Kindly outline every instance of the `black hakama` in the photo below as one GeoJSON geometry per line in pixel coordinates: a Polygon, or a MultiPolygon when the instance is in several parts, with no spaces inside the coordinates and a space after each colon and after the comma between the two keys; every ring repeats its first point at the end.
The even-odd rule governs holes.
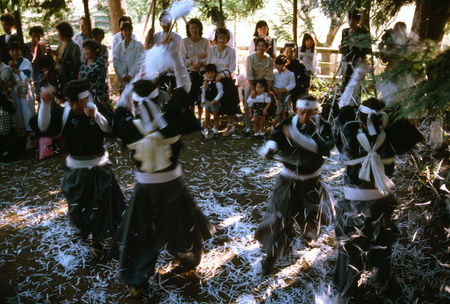
{"type": "Polygon", "coordinates": [[[392,245],[396,240],[399,232],[391,217],[394,210],[397,206],[397,202],[390,194],[380,192],[374,181],[375,174],[371,168],[370,182],[360,178],[359,175],[362,165],[354,160],[362,159],[369,156],[358,139],[359,134],[365,134],[373,149],[379,139],[380,133],[385,133],[385,138],[375,151],[381,161],[386,160],[383,164],[385,176],[392,176],[394,169],[394,156],[407,152],[421,139],[421,135],[407,120],[401,120],[390,124],[373,136],[369,135],[361,122],[356,120],[356,107],[346,106],[341,109],[337,121],[337,129],[336,144],[343,157],[346,168],[344,179],[344,199],[338,203],[336,224],[335,228],[338,247],[338,256],[335,271],[334,278],[338,291],[344,302],[348,300],[356,290],[361,276],[364,271],[376,270],[375,274],[368,283],[377,288],[382,287],[388,283],[390,278],[392,245]],[[351,197],[360,193],[358,197],[351,197]]]}
{"type": "Polygon", "coordinates": [[[61,187],[64,195],[68,203],[68,213],[71,221],[79,230],[82,238],[85,239],[92,233],[92,240],[99,241],[114,236],[119,225],[121,216],[124,209],[124,198],[120,188],[113,174],[110,164],[102,166],[96,166],[91,169],[87,168],[79,168],[75,169],[66,167],[61,187]]]}
{"type": "MultiPolygon", "coordinates": [[[[121,223],[117,239],[117,248],[119,252],[119,261],[120,277],[127,285],[139,288],[145,286],[149,277],[154,271],[155,263],[161,251],[165,248],[180,260],[180,266],[186,269],[193,269],[199,264],[203,250],[202,242],[213,234],[215,230],[214,226],[208,221],[191,197],[183,179],[181,168],[178,164],[178,158],[182,145],[180,139],[170,145],[171,153],[170,166],[154,173],[140,172],[141,163],[137,160],[136,184],[133,195],[121,223]],[[138,176],[152,176],[152,181],[140,180],[138,176]],[[158,182],[161,175],[170,177],[158,182]]],[[[169,138],[199,130],[200,126],[194,115],[189,108],[188,95],[184,89],[178,88],[174,93],[163,116],[167,124],[164,128],[158,130],[165,138],[169,138]]],[[[129,110],[123,107],[118,107],[115,112],[114,122],[116,133],[126,145],[140,140],[143,136],[137,129],[133,122],[134,117],[129,110]]]]}
{"type": "Polygon", "coordinates": [[[323,194],[321,184],[318,178],[314,178],[304,181],[296,180],[279,174],[270,204],[268,212],[258,227],[255,233],[255,238],[262,244],[263,250],[267,255],[275,257],[287,252],[289,245],[293,240],[293,226],[295,222],[302,230],[302,234],[307,240],[312,239],[317,236],[317,231],[319,223],[318,217],[321,213],[321,209],[320,201],[323,194]]]}
{"type": "Polygon", "coordinates": [[[171,181],[158,184],[136,184],[133,196],[126,211],[119,231],[120,239],[118,243],[120,250],[120,276],[128,285],[141,286],[148,280],[148,275],[154,272],[155,264],[161,251],[165,248],[179,260],[181,265],[188,269],[195,267],[199,264],[203,250],[202,241],[211,237],[215,230],[192,199],[184,182],[183,176],[171,181]]]}
{"type": "MultiPolygon", "coordinates": [[[[278,177],[267,213],[255,232],[255,237],[261,244],[266,256],[263,266],[263,272],[268,273],[279,255],[285,253],[293,239],[293,223],[298,224],[305,239],[310,240],[318,236],[320,225],[327,223],[332,219],[332,208],[319,179],[320,169],[324,160],[324,156],[329,154],[332,145],[330,124],[318,120],[316,125],[304,126],[299,126],[297,115],[293,118],[288,118],[279,125],[275,130],[270,141],[265,145],[276,152],[275,158],[281,161],[284,167],[278,177]],[[290,126],[294,124],[298,131],[315,142],[317,146],[317,152],[309,151],[293,140],[289,140],[283,132],[283,128],[290,126]]],[[[266,157],[271,156],[263,149],[262,154],[266,157]]]]}

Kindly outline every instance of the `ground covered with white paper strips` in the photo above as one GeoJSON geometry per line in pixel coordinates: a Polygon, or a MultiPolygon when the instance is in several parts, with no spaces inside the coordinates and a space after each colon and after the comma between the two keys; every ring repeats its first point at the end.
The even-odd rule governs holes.
{"type": "MultiPolygon", "coordinates": [[[[333,288],[332,279],[336,250],[333,226],[324,227],[319,238],[308,245],[298,232],[289,255],[279,260],[272,275],[262,277],[260,264],[263,255],[253,235],[271,195],[276,176],[281,167],[277,162],[259,159],[256,152],[264,141],[258,139],[237,137],[203,140],[196,133],[184,139],[186,146],[182,154],[182,164],[189,189],[202,210],[217,228],[217,233],[205,243],[205,253],[196,271],[175,275],[170,272],[175,266],[168,252],[163,252],[157,264],[157,272],[150,280],[150,287],[141,301],[128,298],[126,287],[117,279],[117,261],[94,259],[88,246],[79,240],[67,217],[67,207],[59,188],[64,166],[64,155],[38,162],[34,156],[18,162],[0,165],[0,303],[269,303],[332,303],[333,288]]],[[[395,214],[396,221],[403,234],[393,248],[393,284],[381,292],[368,287],[355,303],[444,303],[449,301],[449,263],[447,250],[449,229],[437,221],[434,230],[429,228],[435,218],[433,202],[415,192],[417,178],[420,174],[414,164],[419,158],[413,154],[398,160],[398,171],[394,179],[397,187],[396,195],[401,203],[395,214]]],[[[131,161],[118,142],[111,140],[108,144],[114,172],[127,199],[131,196],[134,184],[131,161]]],[[[324,180],[337,200],[340,196],[343,170],[337,153],[335,149],[323,169],[324,180]]]]}

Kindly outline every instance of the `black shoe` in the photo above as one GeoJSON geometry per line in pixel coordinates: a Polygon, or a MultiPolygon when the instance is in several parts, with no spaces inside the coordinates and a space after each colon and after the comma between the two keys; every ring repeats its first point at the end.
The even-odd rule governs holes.
{"type": "Polygon", "coordinates": [[[129,293],[132,298],[140,298],[148,287],[148,283],[146,282],[138,286],[133,285],[129,285],[127,286],[128,290],[129,293]]]}
{"type": "Polygon", "coordinates": [[[97,257],[102,257],[104,254],[104,250],[103,245],[101,241],[92,241],[90,245],[91,250],[94,256],[97,257]]]}
{"type": "Polygon", "coordinates": [[[263,275],[267,275],[271,273],[273,271],[274,265],[276,261],[276,257],[269,256],[265,258],[264,259],[261,263],[262,269],[262,273],[263,275]]]}

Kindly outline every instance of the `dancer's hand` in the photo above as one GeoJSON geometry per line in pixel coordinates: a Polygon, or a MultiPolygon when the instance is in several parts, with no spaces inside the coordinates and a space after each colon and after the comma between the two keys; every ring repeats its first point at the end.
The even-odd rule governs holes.
{"type": "Polygon", "coordinates": [[[86,107],[83,108],[84,112],[87,117],[94,118],[95,116],[96,109],[95,108],[86,106],[86,107]]]}
{"type": "Polygon", "coordinates": [[[51,104],[54,99],[55,90],[54,89],[52,86],[48,86],[50,87],[46,87],[41,90],[41,98],[45,104],[51,104]]]}

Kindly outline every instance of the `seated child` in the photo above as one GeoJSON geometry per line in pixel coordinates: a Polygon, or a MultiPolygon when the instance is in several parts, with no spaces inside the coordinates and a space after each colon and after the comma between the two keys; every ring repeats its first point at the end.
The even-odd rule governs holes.
{"type": "Polygon", "coordinates": [[[296,84],[295,79],[295,74],[286,68],[288,61],[287,57],[283,55],[276,56],[275,63],[276,68],[274,71],[274,75],[273,92],[278,102],[277,109],[277,115],[276,122],[281,122],[286,118],[290,108],[290,91],[294,89],[296,84]]]}
{"type": "Polygon", "coordinates": [[[205,109],[205,118],[203,134],[208,137],[208,132],[210,121],[210,114],[213,113],[213,120],[212,137],[217,139],[218,135],[219,119],[220,100],[223,95],[223,85],[219,82],[215,81],[217,72],[217,68],[215,64],[207,64],[205,67],[205,79],[204,84],[202,88],[202,105],[205,109]]]}
{"type": "Polygon", "coordinates": [[[250,95],[248,98],[247,102],[249,109],[249,113],[250,119],[253,119],[254,131],[254,136],[263,136],[265,132],[264,128],[265,126],[265,118],[271,102],[271,98],[266,91],[266,82],[263,80],[257,80],[255,88],[256,94],[255,99],[250,95]]]}

